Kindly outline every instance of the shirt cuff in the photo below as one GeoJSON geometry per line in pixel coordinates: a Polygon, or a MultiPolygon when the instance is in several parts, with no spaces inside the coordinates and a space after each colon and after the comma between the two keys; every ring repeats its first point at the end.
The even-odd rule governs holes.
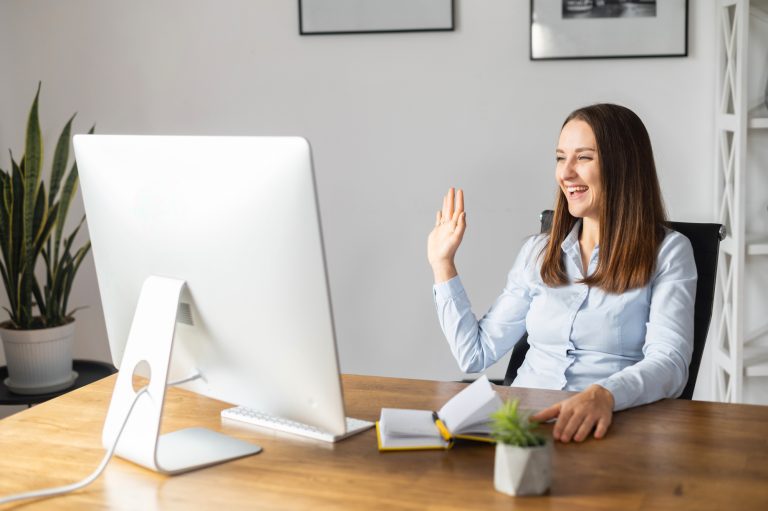
{"type": "Polygon", "coordinates": [[[594,383],[601,386],[613,394],[614,402],[613,411],[619,411],[628,407],[629,399],[628,393],[625,385],[623,385],[619,382],[609,377],[594,383]]]}
{"type": "Polygon", "coordinates": [[[435,297],[445,301],[453,299],[466,293],[458,275],[444,282],[434,284],[433,291],[435,297]]]}

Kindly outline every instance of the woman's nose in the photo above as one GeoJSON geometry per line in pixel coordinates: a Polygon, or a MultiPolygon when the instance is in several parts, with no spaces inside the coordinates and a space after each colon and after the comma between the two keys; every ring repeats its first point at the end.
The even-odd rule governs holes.
{"type": "Polygon", "coordinates": [[[565,178],[572,177],[576,176],[574,161],[572,158],[565,158],[559,167],[558,172],[561,178],[565,178]]]}

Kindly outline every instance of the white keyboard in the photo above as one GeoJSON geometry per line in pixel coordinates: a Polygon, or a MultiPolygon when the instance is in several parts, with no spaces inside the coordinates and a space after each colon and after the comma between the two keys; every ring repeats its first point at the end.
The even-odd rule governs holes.
{"type": "Polygon", "coordinates": [[[222,418],[240,421],[254,425],[290,433],[328,442],[336,442],[375,426],[373,422],[346,417],[346,433],[339,435],[334,435],[318,428],[302,423],[273,416],[244,407],[234,407],[221,411],[222,418]]]}

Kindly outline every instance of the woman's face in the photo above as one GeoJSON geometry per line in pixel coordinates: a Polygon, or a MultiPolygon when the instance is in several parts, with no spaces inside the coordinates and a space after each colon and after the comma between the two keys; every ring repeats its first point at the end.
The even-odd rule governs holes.
{"type": "Polygon", "coordinates": [[[594,133],[590,126],[582,120],[575,119],[568,122],[563,128],[560,135],[556,152],[556,179],[567,201],[570,214],[575,217],[599,220],[601,191],[600,176],[601,168],[594,133]]]}

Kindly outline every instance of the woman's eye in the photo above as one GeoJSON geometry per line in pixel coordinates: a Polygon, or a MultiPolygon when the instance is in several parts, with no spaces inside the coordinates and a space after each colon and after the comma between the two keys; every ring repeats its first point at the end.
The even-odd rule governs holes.
{"type": "Polygon", "coordinates": [[[556,161],[558,162],[563,161],[566,159],[562,156],[556,156],[556,161]]]}
{"type": "Polygon", "coordinates": [[[584,155],[581,155],[577,158],[580,160],[588,160],[586,161],[592,160],[592,157],[584,155]]]}

